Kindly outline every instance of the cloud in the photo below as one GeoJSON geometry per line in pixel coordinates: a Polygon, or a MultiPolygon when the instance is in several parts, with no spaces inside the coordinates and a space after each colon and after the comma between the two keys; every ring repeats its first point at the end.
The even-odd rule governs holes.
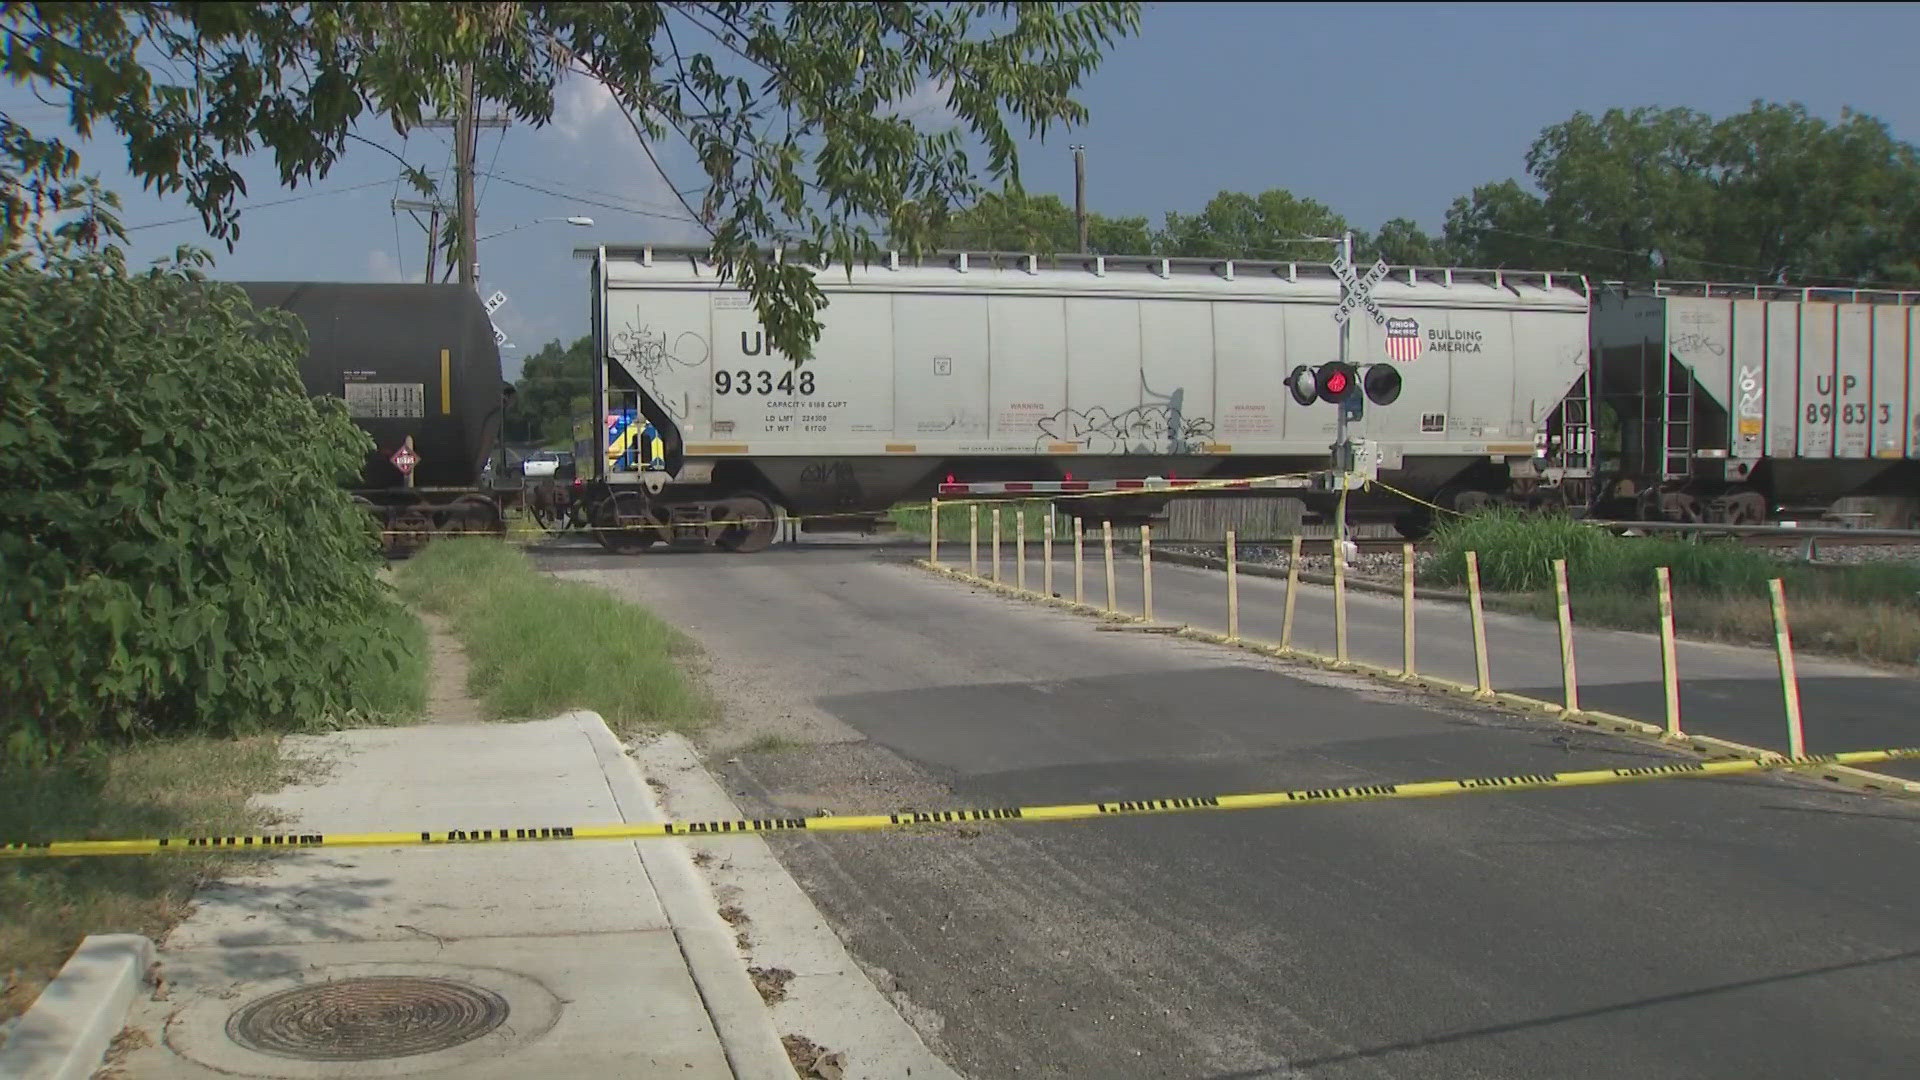
{"type": "Polygon", "coordinates": [[[400,265],[392,254],[384,248],[369,250],[365,260],[365,272],[367,280],[382,283],[396,283],[407,280],[400,265]]]}
{"type": "Polygon", "coordinates": [[[890,114],[913,122],[917,128],[930,131],[947,129],[959,122],[948,102],[952,82],[944,76],[926,78],[905,97],[893,103],[890,114]]]}
{"type": "Polygon", "coordinates": [[[570,141],[578,142],[597,132],[605,121],[617,119],[617,103],[611,91],[596,79],[576,72],[560,86],[555,96],[553,126],[570,141]]]}

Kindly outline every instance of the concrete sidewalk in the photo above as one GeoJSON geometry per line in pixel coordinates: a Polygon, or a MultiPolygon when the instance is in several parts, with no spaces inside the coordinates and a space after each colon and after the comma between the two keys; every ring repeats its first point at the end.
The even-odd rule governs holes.
{"type": "MultiPolygon", "coordinates": [[[[135,1005],[129,1024],[151,1043],[125,1056],[123,1075],[134,1078],[395,1076],[442,1072],[468,1077],[793,1077],[769,1015],[684,845],[671,842],[564,841],[463,847],[337,848],[278,855],[254,878],[212,885],[159,952],[160,991],[135,1005]]],[[[522,724],[451,724],[353,731],[287,740],[289,753],[327,760],[326,774],[268,800],[292,819],[284,829],[353,832],[504,828],[661,820],[657,803],[616,738],[593,713],[522,724]]]]}

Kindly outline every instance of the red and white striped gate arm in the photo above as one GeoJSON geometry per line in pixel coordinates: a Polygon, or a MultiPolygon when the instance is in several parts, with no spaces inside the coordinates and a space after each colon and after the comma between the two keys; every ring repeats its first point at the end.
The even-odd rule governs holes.
{"type": "Polygon", "coordinates": [[[1305,485],[1300,479],[1292,477],[1268,477],[1234,480],[1186,479],[1145,479],[979,482],[949,482],[939,485],[939,496],[1048,495],[1124,491],[1152,491],[1189,489],[1212,490],[1239,490],[1297,488],[1305,485]]]}

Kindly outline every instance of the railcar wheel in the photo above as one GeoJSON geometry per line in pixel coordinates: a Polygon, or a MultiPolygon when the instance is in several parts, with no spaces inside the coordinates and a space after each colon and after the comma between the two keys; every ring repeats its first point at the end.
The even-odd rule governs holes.
{"type": "Polygon", "coordinates": [[[622,492],[602,501],[595,507],[591,520],[596,541],[606,550],[615,554],[632,555],[641,553],[656,542],[659,532],[644,498],[637,494],[622,492]],[[643,518],[646,523],[622,522],[622,518],[643,518]]]}
{"type": "Polygon", "coordinates": [[[1713,501],[1710,509],[1712,516],[1716,522],[1734,525],[1755,525],[1764,524],[1767,516],[1767,503],[1763,494],[1751,489],[1737,488],[1713,501]]]}
{"type": "Polygon", "coordinates": [[[388,520],[386,537],[389,551],[409,554],[424,547],[434,534],[434,525],[428,513],[423,509],[408,508],[395,511],[388,520]]]}
{"type": "Polygon", "coordinates": [[[448,531],[482,534],[496,533],[504,531],[501,517],[495,504],[483,497],[475,495],[466,495],[457,499],[448,513],[448,531]]]}
{"type": "Polygon", "coordinates": [[[714,541],[721,550],[737,553],[757,553],[770,547],[776,535],[775,509],[767,500],[755,493],[733,496],[724,503],[730,519],[714,541]]]}
{"type": "Polygon", "coordinates": [[[1406,540],[1419,541],[1428,538],[1434,530],[1434,514],[1429,510],[1423,507],[1416,510],[1403,512],[1394,518],[1393,525],[1396,531],[1406,540]]]}
{"type": "Polygon", "coordinates": [[[1698,524],[1703,522],[1704,514],[1698,500],[1692,494],[1682,491],[1665,492],[1661,498],[1661,509],[1666,520],[1676,522],[1698,524]]]}

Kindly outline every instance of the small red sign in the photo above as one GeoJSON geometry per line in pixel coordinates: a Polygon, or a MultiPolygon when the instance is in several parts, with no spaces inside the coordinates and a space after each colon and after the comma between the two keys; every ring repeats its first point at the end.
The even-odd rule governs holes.
{"type": "Polygon", "coordinates": [[[410,474],[420,459],[412,448],[411,438],[409,438],[404,445],[392,454],[389,461],[403,474],[410,474]]]}

